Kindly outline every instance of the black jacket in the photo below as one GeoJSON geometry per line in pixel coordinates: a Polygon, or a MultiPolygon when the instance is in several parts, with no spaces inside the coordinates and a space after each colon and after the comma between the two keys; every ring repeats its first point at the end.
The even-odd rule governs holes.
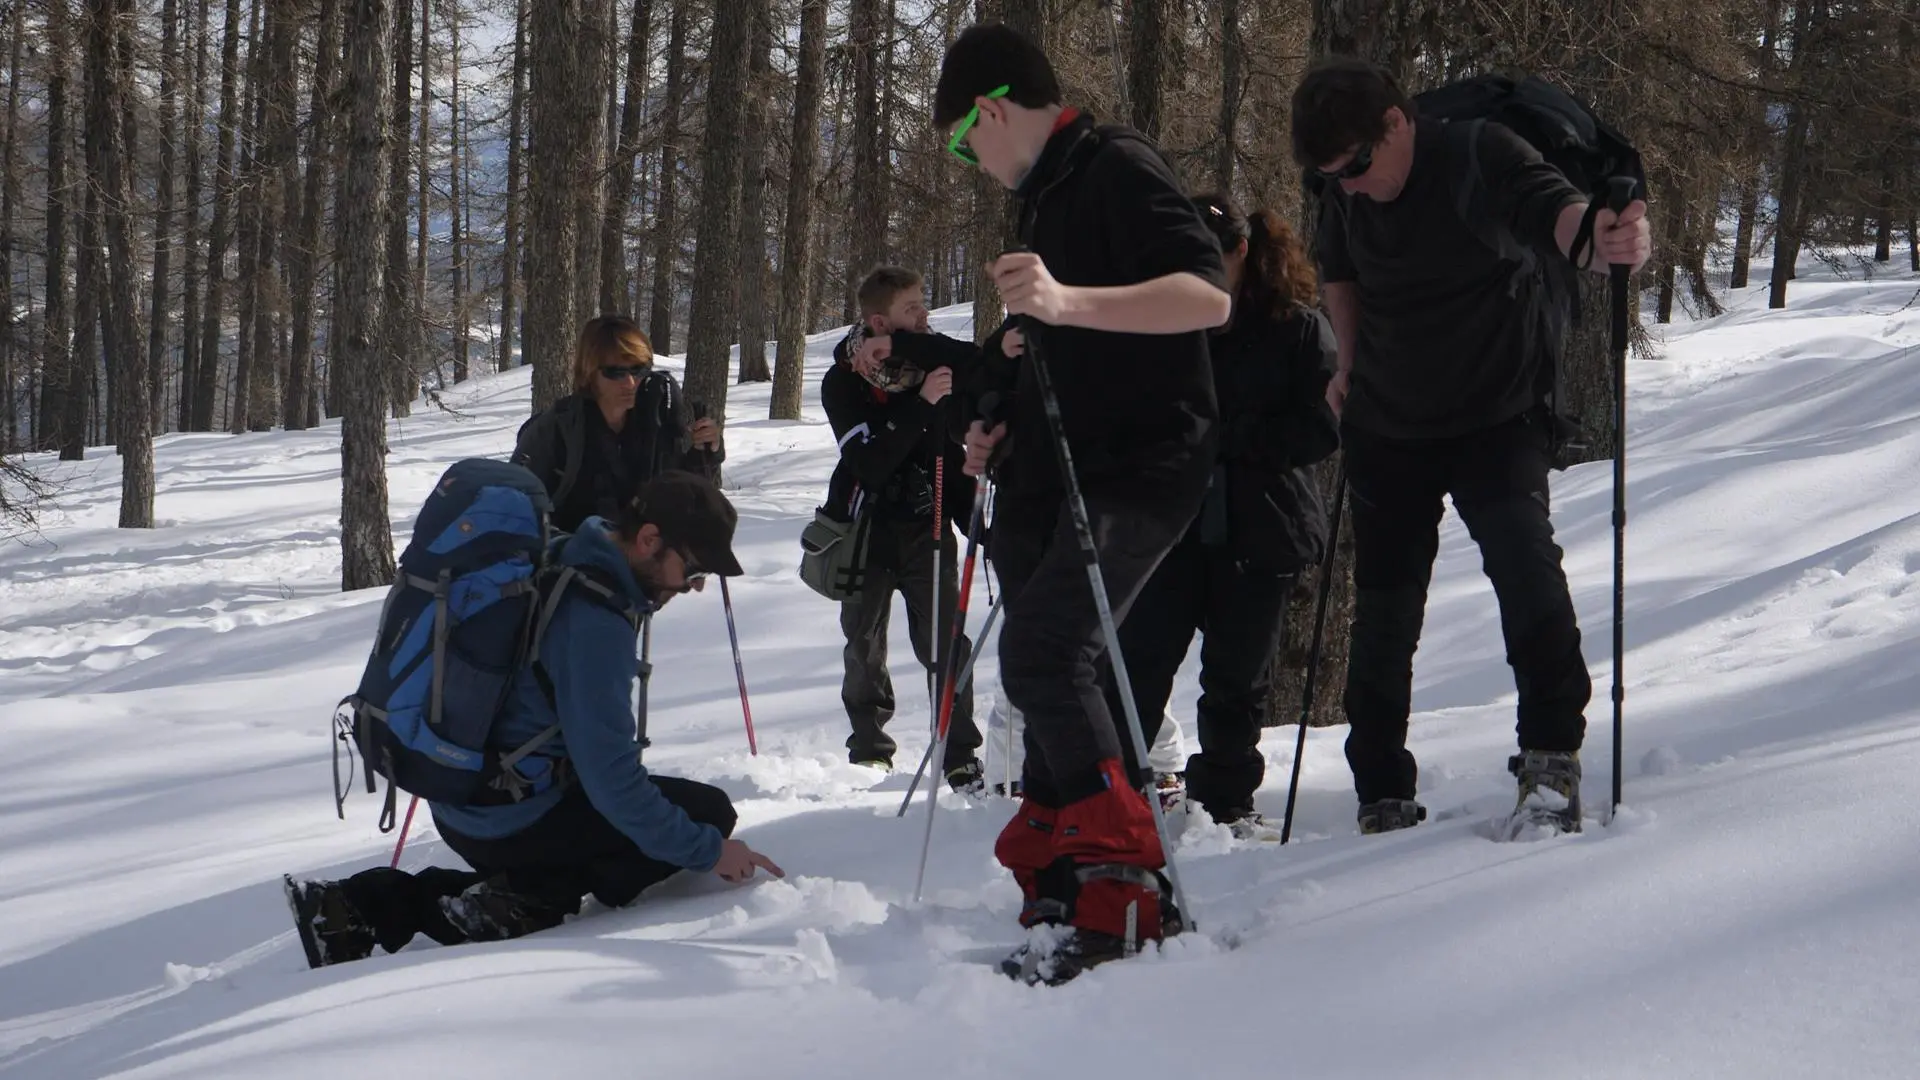
{"type": "Polygon", "coordinates": [[[1297,308],[1281,320],[1263,312],[1236,310],[1232,323],[1213,337],[1212,364],[1222,413],[1220,447],[1212,485],[1193,527],[1202,543],[1228,545],[1234,558],[1257,570],[1292,574],[1317,562],[1324,553],[1327,527],[1325,505],[1307,469],[1339,449],[1338,423],[1324,396],[1337,364],[1335,337],[1328,321],[1319,311],[1297,308]]]}
{"type": "Polygon", "coordinates": [[[1584,197],[1528,143],[1499,123],[1485,123],[1472,145],[1441,122],[1423,116],[1416,122],[1412,163],[1405,187],[1395,200],[1382,203],[1341,194],[1337,185],[1327,185],[1331,197],[1322,200],[1315,248],[1324,282],[1354,284],[1360,308],[1349,397],[1343,409],[1343,422],[1376,435],[1406,439],[1447,438],[1491,427],[1531,409],[1542,397],[1542,365],[1554,357],[1534,329],[1537,281],[1487,245],[1463,216],[1458,193],[1465,184],[1484,184],[1486,208],[1517,241],[1560,259],[1553,236],[1558,214],[1584,197]]]}
{"type": "Polygon", "coordinates": [[[582,390],[561,399],[523,424],[510,460],[527,468],[545,484],[553,503],[552,523],[556,529],[573,532],[587,516],[599,515],[612,520],[619,500],[632,495],[651,477],[672,468],[702,473],[725,459],[723,447],[710,456],[691,446],[691,419],[683,415],[681,389],[669,373],[655,369],[640,389],[621,433],[611,432],[590,393],[582,390]]]}
{"type": "MultiPolygon", "coordinates": [[[[1184,270],[1225,289],[1225,273],[1218,244],[1158,150],[1141,136],[1123,127],[1101,126],[1079,114],[1056,130],[1018,190],[1022,242],[1040,256],[1052,277],[1066,285],[1102,287],[1136,284],[1184,270]]],[[[1211,459],[1218,411],[1204,330],[1172,335],[1121,334],[1074,327],[1034,326],[1055,389],[1076,470],[1084,490],[1122,490],[1151,499],[1155,490],[1188,483],[1200,459],[1211,459]]],[[[1007,404],[1010,444],[995,476],[1006,497],[1050,495],[1065,491],[1034,371],[1030,355],[1015,362],[997,361],[998,349],[986,348],[981,378],[968,388],[970,398],[997,391],[1007,404]]]]}
{"type": "MultiPolygon", "coordinates": [[[[951,436],[954,394],[931,406],[916,390],[887,393],[873,386],[851,368],[846,338],[835,348],[835,363],[821,379],[820,397],[839,448],[839,459],[831,478],[824,508],[838,520],[918,520],[931,524],[936,455],[944,454],[942,515],[965,532],[972,510],[975,480],[964,475],[965,451],[951,436]]],[[[895,356],[928,372],[942,366],[953,368],[957,384],[971,372],[979,352],[973,344],[938,335],[897,331],[890,336],[895,356]]]]}

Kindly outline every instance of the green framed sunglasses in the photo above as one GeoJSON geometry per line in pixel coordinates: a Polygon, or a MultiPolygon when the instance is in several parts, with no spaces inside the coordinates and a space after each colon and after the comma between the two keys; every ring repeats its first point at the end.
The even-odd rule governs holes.
{"type": "MultiPolygon", "coordinates": [[[[947,149],[955,156],[970,165],[977,166],[979,162],[977,157],[970,148],[962,145],[962,141],[977,121],[980,107],[976,104],[963,118],[956,128],[947,145],[947,149]]],[[[998,99],[1010,93],[1010,85],[1002,85],[985,95],[989,99],[998,99]]]]}

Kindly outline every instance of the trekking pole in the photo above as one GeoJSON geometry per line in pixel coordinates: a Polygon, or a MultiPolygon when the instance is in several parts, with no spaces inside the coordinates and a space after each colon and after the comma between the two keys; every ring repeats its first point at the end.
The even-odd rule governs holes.
{"type": "Polygon", "coordinates": [[[757,744],[751,714],[747,686],[744,674],[741,653],[738,642],[736,626],[727,578],[722,576],[720,580],[725,614],[749,747],[751,756],[757,756],[757,744]]]}
{"type": "Polygon", "coordinates": [[[1307,730],[1315,693],[1317,674],[1334,570],[1337,545],[1346,491],[1346,476],[1343,459],[1338,468],[1333,507],[1317,602],[1313,635],[1310,648],[1297,736],[1280,842],[1285,845],[1290,838],[1307,730]]]}
{"type": "Polygon", "coordinates": [[[940,625],[941,569],[943,549],[944,446],[936,452],[933,489],[933,572],[931,578],[931,616],[928,626],[930,656],[933,662],[929,674],[930,735],[937,735],[938,721],[939,672],[941,668],[940,645],[937,629],[940,625]]]}
{"type": "MultiPolygon", "coordinates": [[[[903,817],[910,805],[913,796],[926,771],[936,748],[931,740],[928,749],[923,755],[896,817],[903,817]]],[[[976,647],[963,668],[956,683],[957,692],[966,692],[970,687],[975,663],[981,651],[976,647]]],[[[982,627],[980,639],[984,640],[990,633],[1001,612],[1004,601],[1003,595],[990,609],[982,627]]]]}
{"type": "Polygon", "coordinates": [[[399,834],[396,843],[390,864],[390,868],[397,868],[410,826],[419,800],[418,796],[414,795],[411,799],[399,834]]]}
{"type": "MultiPolygon", "coordinates": [[[[1627,514],[1625,499],[1626,469],[1626,369],[1629,329],[1629,265],[1613,263],[1610,267],[1612,319],[1611,331],[1614,368],[1614,503],[1613,680],[1612,689],[1613,721],[1612,802],[1609,818],[1610,824],[1622,800],[1623,765],[1624,639],[1624,534],[1627,514]]],[[[1617,215],[1625,211],[1634,198],[1635,180],[1616,176],[1607,181],[1608,207],[1617,215]]]]}
{"type": "MultiPolygon", "coordinates": [[[[1144,765],[1149,756],[1113,614],[1099,563],[1088,512],[1073,464],[1060,407],[1037,332],[1038,322],[1024,315],[1021,320],[1025,350],[1032,363],[1046,413],[1097,612],[1137,760],[1144,765]]],[[[1198,929],[1198,922],[1186,900],[1159,798],[1145,798],[1152,815],[1176,903],[1189,930],[1198,929]]]]}
{"type": "MultiPolygon", "coordinates": [[[[930,764],[935,753],[943,754],[950,732],[951,716],[957,689],[951,668],[964,630],[974,568],[979,546],[979,527],[984,511],[986,478],[982,476],[976,480],[975,500],[965,564],[944,664],[940,670],[941,693],[936,734],[927,759],[930,764]]],[[[938,785],[929,780],[928,815],[916,879],[914,902],[920,903],[938,803],[938,785]]]]}
{"type": "MultiPolygon", "coordinates": [[[[724,610],[748,742],[751,756],[757,756],[757,742],[751,717],[750,705],[729,585],[726,576],[720,576],[720,582],[724,610]]],[[[702,451],[706,470],[710,477],[714,471],[712,459],[713,451],[709,448],[702,451]]],[[[695,402],[692,407],[696,420],[706,418],[705,404],[695,402]]],[[[650,618],[646,627],[650,633],[650,618]]]]}

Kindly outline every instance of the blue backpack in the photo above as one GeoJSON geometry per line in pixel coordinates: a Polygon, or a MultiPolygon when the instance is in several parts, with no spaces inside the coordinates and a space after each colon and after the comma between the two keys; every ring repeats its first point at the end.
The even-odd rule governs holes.
{"type": "Polygon", "coordinates": [[[592,569],[559,565],[558,556],[567,535],[552,533],[549,495],[537,477],[519,465],[474,457],[448,467],[419,512],[381,613],[377,636],[358,689],[340,702],[335,717],[335,796],[341,819],[355,750],[365,763],[367,792],[377,792],[376,774],[390,782],[379,825],[383,833],[393,828],[397,789],[429,801],[460,807],[511,804],[573,780],[565,757],[536,753],[561,731],[557,722],[516,748],[497,746],[493,729],[511,705],[511,689],[520,670],[530,667],[551,705],[554,690],[538,659],[543,633],[568,589],[577,585],[639,626],[641,616],[610,580],[592,569]],[[343,785],[337,760],[341,743],[348,747],[348,775],[343,785]]]}

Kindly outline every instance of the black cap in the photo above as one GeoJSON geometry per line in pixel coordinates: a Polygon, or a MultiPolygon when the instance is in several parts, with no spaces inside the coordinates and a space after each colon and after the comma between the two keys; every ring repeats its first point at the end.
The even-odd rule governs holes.
{"type": "Polygon", "coordinates": [[[627,507],[622,532],[631,532],[626,526],[653,523],[669,546],[679,548],[696,564],[695,569],[726,576],[739,576],[744,573],[731,548],[738,519],[737,511],[726,498],[706,477],[687,471],[671,470],[660,473],[642,489],[627,507]]]}

